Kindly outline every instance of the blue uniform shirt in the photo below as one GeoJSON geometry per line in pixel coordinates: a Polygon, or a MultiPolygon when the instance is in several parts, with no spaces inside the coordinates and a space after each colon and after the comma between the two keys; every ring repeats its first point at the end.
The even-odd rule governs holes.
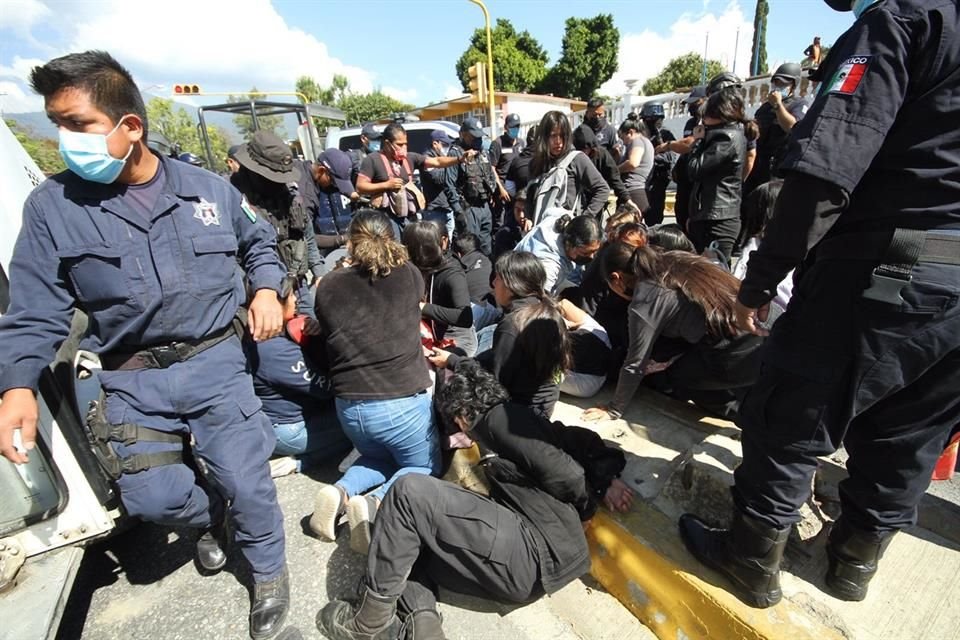
{"type": "Polygon", "coordinates": [[[10,264],[10,305],[8,314],[0,319],[0,392],[17,387],[36,388],[41,370],[52,361],[59,345],[68,335],[74,306],[89,316],[89,334],[83,347],[95,352],[127,351],[172,341],[201,338],[228,327],[245,296],[240,267],[247,273],[252,289],[278,289],[285,270],[276,253],[276,233],[267,222],[244,213],[239,192],[217,175],[182,162],[161,158],[165,175],[164,186],[148,219],[130,200],[126,185],[106,185],[85,181],[69,171],[52,176],[33,191],[24,205],[23,225],[10,264]]]}
{"type": "Polygon", "coordinates": [[[273,424],[290,424],[302,421],[309,422],[311,416],[329,408],[333,394],[330,380],[315,363],[305,356],[300,346],[282,335],[260,343],[255,343],[248,340],[244,342],[253,378],[255,391],[262,403],[264,412],[273,424]]]}

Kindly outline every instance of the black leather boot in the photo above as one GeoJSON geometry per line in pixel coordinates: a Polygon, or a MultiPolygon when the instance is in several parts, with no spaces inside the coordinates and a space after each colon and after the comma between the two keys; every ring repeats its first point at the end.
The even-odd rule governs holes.
{"type": "Polygon", "coordinates": [[[829,565],[826,577],[826,585],[830,594],[840,599],[850,601],[861,601],[866,597],[869,583],[876,571],[880,559],[896,532],[895,531],[880,533],[868,532],[856,529],[850,525],[841,517],[834,525],[830,533],[827,551],[829,565]]]}
{"type": "Polygon", "coordinates": [[[684,514],[679,521],[680,534],[687,548],[699,561],[727,577],[733,586],[733,593],[751,607],[766,608],[774,605],[782,599],[779,577],[779,568],[791,528],[777,529],[735,511],[730,529],[712,528],[692,514],[684,514]]]}
{"type": "Polygon", "coordinates": [[[442,619],[438,611],[434,609],[419,609],[408,614],[404,619],[399,640],[446,640],[442,627],[442,619]]]}
{"type": "Polygon", "coordinates": [[[318,613],[316,621],[317,627],[323,635],[331,640],[395,640],[398,636],[401,624],[396,612],[397,596],[382,596],[366,587],[356,611],[348,602],[340,600],[331,601],[318,613]]]}
{"type": "Polygon", "coordinates": [[[281,631],[289,609],[290,598],[289,591],[289,577],[286,567],[279,577],[269,581],[254,584],[253,597],[250,615],[250,629],[251,637],[255,640],[264,640],[272,637],[281,631]]]}
{"type": "Polygon", "coordinates": [[[226,524],[205,530],[198,540],[196,546],[196,555],[198,564],[207,572],[218,572],[224,567],[227,561],[226,549],[228,542],[227,529],[226,524]]]}

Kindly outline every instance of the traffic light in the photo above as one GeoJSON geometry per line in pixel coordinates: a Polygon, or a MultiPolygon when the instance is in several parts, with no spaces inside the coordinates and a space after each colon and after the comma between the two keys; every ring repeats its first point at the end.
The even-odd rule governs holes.
{"type": "Polygon", "coordinates": [[[487,99],[486,65],[482,62],[477,62],[468,69],[469,82],[468,84],[470,93],[474,98],[475,102],[485,103],[487,99]]]}
{"type": "Polygon", "coordinates": [[[173,89],[175,95],[187,95],[200,94],[201,90],[199,86],[195,84],[176,84],[173,89]]]}

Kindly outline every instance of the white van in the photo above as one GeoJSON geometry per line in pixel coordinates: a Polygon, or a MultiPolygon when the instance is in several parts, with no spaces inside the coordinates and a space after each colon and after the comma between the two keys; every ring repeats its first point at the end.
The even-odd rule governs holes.
{"type": "MultiPolygon", "coordinates": [[[[444,129],[450,137],[456,139],[459,135],[459,125],[455,123],[446,121],[414,121],[402,123],[408,139],[408,152],[424,153],[431,148],[431,132],[437,129],[444,129]]],[[[337,148],[344,152],[360,148],[360,135],[362,127],[354,127],[343,129],[332,127],[326,133],[325,149],[337,148]]],[[[379,131],[383,130],[386,125],[378,125],[374,127],[379,131]]]]}

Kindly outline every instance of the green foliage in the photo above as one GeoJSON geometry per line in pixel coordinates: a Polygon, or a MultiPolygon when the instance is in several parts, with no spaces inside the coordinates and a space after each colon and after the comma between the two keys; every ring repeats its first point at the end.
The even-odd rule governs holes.
{"type": "MultiPolygon", "coordinates": [[[[347,77],[339,75],[334,75],[331,87],[323,87],[310,76],[301,76],[296,82],[296,91],[305,94],[311,102],[332,106],[339,109],[345,113],[348,124],[354,125],[390,116],[395,113],[412,110],[414,106],[395,99],[385,94],[379,88],[368,94],[360,94],[351,92],[347,77]]],[[[324,135],[330,126],[339,125],[339,121],[322,118],[315,118],[314,123],[320,135],[324,135]]]]}
{"type": "Polygon", "coordinates": [[[593,96],[601,85],[612,77],[618,66],[617,58],[619,49],[620,35],[610,14],[601,14],[591,18],[567,18],[562,45],[562,51],[560,59],[548,73],[538,90],[543,92],[565,97],[586,100],[593,96]]]}
{"type": "Polygon", "coordinates": [[[759,75],[768,73],[768,68],[766,46],[766,36],[767,18],[769,14],[769,6],[767,0],[757,0],[754,23],[754,37],[751,58],[751,73],[759,75]],[[753,68],[755,60],[757,64],[757,69],[753,68]]]}
{"type": "Polygon", "coordinates": [[[14,120],[6,119],[6,123],[17,139],[44,174],[49,175],[63,171],[66,167],[59,153],[58,141],[48,138],[39,137],[31,127],[22,125],[14,120]]]}
{"type": "MultiPolygon", "coordinates": [[[[176,106],[173,100],[155,97],[146,104],[147,115],[150,130],[161,134],[182,153],[187,152],[193,153],[206,160],[206,153],[194,119],[183,107],[176,106]]],[[[216,172],[226,171],[225,159],[230,145],[228,134],[220,127],[208,125],[207,130],[210,141],[214,165],[208,168],[216,172]]]]}
{"type": "MultiPolygon", "coordinates": [[[[701,83],[703,63],[703,57],[695,52],[690,52],[669,61],[663,70],[657,75],[647,80],[643,85],[642,89],[644,95],[654,95],[669,92],[682,87],[691,87],[701,83]]],[[[707,60],[707,80],[724,71],[724,67],[718,60],[707,60]]]]}
{"type": "MultiPolygon", "coordinates": [[[[537,40],[526,31],[518,33],[508,19],[498,19],[491,31],[494,65],[494,87],[496,91],[525,93],[533,90],[546,77],[548,56],[537,40]]],[[[486,30],[482,28],[475,30],[471,37],[469,46],[456,62],[456,71],[465,92],[469,91],[468,68],[478,62],[487,62],[486,30]]]]}
{"type": "MultiPolygon", "coordinates": [[[[263,116],[258,114],[257,118],[259,129],[269,131],[277,135],[282,138],[283,117],[279,115],[267,115],[263,116]]],[[[254,132],[252,116],[239,114],[234,116],[234,125],[243,137],[244,141],[249,141],[254,132]]],[[[258,88],[252,87],[248,96],[236,96],[232,95],[228,97],[227,102],[233,103],[244,102],[248,102],[250,99],[259,100],[269,99],[269,96],[264,96],[256,95],[258,88]]]]}
{"type": "Polygon", "coordinates": [[[329,106],[334,106],[346,96],[349,91],[349,81],[346,76],[335,74],[333,77],[331,86],[326,88],[322,87],[315,79],[309,76],[302,76],[297,79],[295,86],[295,91],[304,94],[310,103],[319,104],[329,106]]]}

